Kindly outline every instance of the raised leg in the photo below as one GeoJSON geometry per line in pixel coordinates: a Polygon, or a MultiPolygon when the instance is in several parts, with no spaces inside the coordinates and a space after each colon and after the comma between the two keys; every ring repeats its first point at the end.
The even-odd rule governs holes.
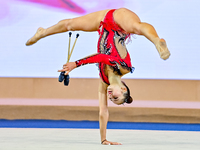
{"type": "Polygon", "coordinates": [[[170,53],[167,47],[166,41],[164,39],[160,39],[156,31],[153,26],[147,23],[143,23],[141,21],[138,25],[138,34],[141,35],[145,36],[148,39],[155,45],[158,52],[161,58],[165,60],[169,58],[170,54],[170,53]]]}
{"type": "Polygon", "coordinates": [[[166,41],[164,39],[160,39],[155,29],[152,25],[147,23],[141,22],[138,16],[133,12],[127,9],[123,8],[116,10],[114,14],[114,18],[117,23],[126,31],[130,33],[136,34],[138,35],[142,35],[144,36],[154,44],[159,53],[161,58],[165,60],[170,57],[170,53],[167,47],[166,41]]]}
{"type": "Polygon", "coordinates": [[[42,38],[46,37],[47,36],[59,33],[61,33],[69,31],[78,31],[76,30],[82,31],[86,31],[90,32],[93,31],[97,31],[99,27],[100,22],[102,21],[104,17],[108,10],[101,10],[103,11],[99,11],[92,13],[88,14],[84,16],[79,17],[71,19],[67,19],[59,21],[58,23],[46,29],[40,27],[32,38],[29,39],[26,43],[27,46],[31,45],[35,43],[42,38]]]}

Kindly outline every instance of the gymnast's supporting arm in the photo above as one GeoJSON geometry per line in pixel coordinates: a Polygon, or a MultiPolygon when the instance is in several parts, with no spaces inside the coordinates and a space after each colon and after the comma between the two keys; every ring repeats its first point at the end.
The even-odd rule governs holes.
{"type": "Polygon", "coordinates": [[[121,145],[121,143],[115,142],[107,141],[106,136],[106,132],[107,126],[109,115],[107,103],[107,86],[109,85],[105,84],[102,80],[100,80],[99,89],[99,122],[100,130],[101,140],[101,144],[106,145],[121,145]]]}
{"type": "Polygon", "coordinates": [[[107,124],[109,116],[109,114],[107,104],[107,97],[105,85],[101,82],[103,81],[100,81],[99,88],[99,125],[100,129],[101,141],[102,144],[106,144],[108,142],[104,140],[106,140],[106,134],[107,124]]]}

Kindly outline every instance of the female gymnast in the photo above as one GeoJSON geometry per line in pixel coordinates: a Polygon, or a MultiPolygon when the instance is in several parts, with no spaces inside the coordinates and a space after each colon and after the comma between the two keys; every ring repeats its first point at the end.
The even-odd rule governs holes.
{"type": "Polygon", "coordinates": [[[121,77],[126,74],[132,71],[132,68],[130,56],[126,48],[125,43],[126,39],[130,38],[130,34],[135,34],[144,36],[152,42],[156,47],[159,53],[161,58],[165,60],[170,57],[170,53],[164,39],[160,39],[158,35],[153,26],[147,23],[141,22],[138,16],[133,12],[125,8],[118,9],[112,9],[104,10],[85,15],[81,17],[70,19],[66,19],[59,22],[57,24],[46,29],[40,27],[32,38],[27,41],[26,46],[31,45],[35,43],[42,38],[54,34],[70,31],[75,31],[79,30],[84,31],[98,31],[100,36],[99,35],[98,48],[98,53],[73,62],[70,62],[63,65],[63,69],[59,70],[59,72],[65,71],[67,75],[68,73],[74,69],[82,65],[93,63],[99,63],[100,76],[101,78],[99,86],[99,120],[100,126],[101,144],[108,145],[121,145],[121,143],[113,142],[106,140],[106,131],[109,114],[107,104],[107,98],[117,105],[125,103],[131,103],[132,100],[129,89],[124,82],[121,81],[121,77]]]}

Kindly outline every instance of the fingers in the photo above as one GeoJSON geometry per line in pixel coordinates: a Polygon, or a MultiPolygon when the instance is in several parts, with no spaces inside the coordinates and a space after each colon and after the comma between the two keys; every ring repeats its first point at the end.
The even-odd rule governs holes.
{"type": "Polygon", "coordinates": [[[57,71],[60,72],[65,72],[65,75],[68,75],[70,71],[71,72],[75,67],[76,69],[76,63],[74,62],[71,62],[67,63],[63,65],[63,69],[57,71]]]}
{"type": "Polygon", "coordinates": [[[67,69],[61,69],[63,70],[58,70],[58,72],[65,72],[65,75],[68,75],[70,71],[65,70],[67,69]]]}
{"type": "Polygon", "coordinates": [[[103,145],[111,145],[109,141],[105,141],[104,143],[103,141],[103,145]]]}
{"type": "Polygon", "coordinates": [[[112,145],[123,145],[120,143],[116,142],[112,142],[111,146],[112,145]]]}
{"type": "Polygon", "coordinates": [[[63,68],[62,70],[58,70],[58,72],[65,72],[63,68]]]}
{"type": "Polygon", "coordinates": [[[104,144],[102,145],[123,145],[121,143],[115,142],[106,141],[102,143],[104,144]]]}
{"type": "Polygon", "coordinates": [[[68,64],[64,64],[63,67],[63,69],[57,71],[60,72],[66,72],[67,70],[68,74],[70,70],[68,66],[66,65],[68,64]]]}
{"type": "Polygon", "coordinates": [[[65,75],[68,75],[70,71],[67,69],[60,69],[62,70],[58,70],[58,72],[65,72],[65,75]]]}
{"type": "Polygon", "coordinates": [[[58,72],[67,72],[65,71],[69,72],[69,70],[67,69],[60,69],[62,70],[58,70],[58,72]]]}
{"type": "Polygon", "coordinates": [[[70,71],[67,71],[66,73],[65,71],[65,75],[68,75],[70,71]]]}

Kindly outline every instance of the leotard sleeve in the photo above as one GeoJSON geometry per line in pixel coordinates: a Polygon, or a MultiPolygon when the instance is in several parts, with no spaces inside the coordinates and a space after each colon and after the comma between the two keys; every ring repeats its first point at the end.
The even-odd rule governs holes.
{"type": "Polygon", "coordinates": [[[102,63],[112,66],[116,66],[118,62],[119,65],[120,63],[120,59],[117,57],[112,56],[104,54],[95,54],[90,56],[89,56],[85,58],[75,61],[77,67],[88,64],[95,63],[102,63]]]}

